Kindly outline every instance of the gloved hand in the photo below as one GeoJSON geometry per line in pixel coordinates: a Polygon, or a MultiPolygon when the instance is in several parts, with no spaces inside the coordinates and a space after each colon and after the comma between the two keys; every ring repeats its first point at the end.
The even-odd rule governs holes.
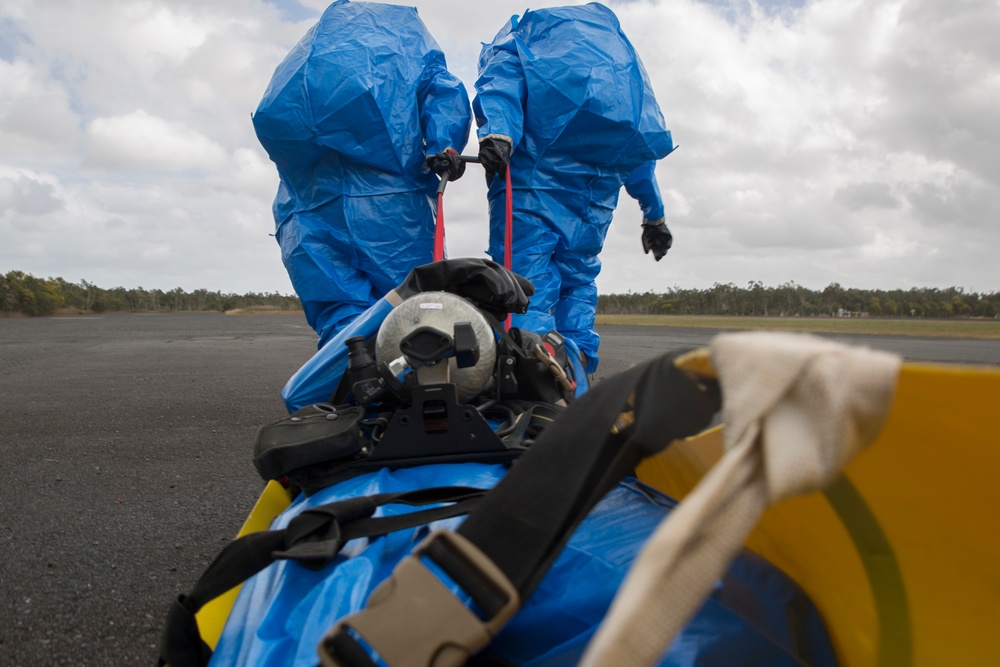
{"type": "Polygon", "coordinates": [[[489,135],[481,140],[478,156],[485,170],[487,183],[491,182],[495,175],[505,176],[512,149],[512,139],[503,135],[489,135]]]}
{"type": "Polygon", "coordinates": [[[643,220],[642,225],[642,243],[645,254],[649,254],[652,249],[654,258],[658,262],[665,256],[672,245],[672,235],[667,227],[663,218],[655,221],[643,220]]]}
{"type": "Polygon", "coordinates": [[[464,297],[499,321],[504,320],[508,313],[523,313],[527,311],[530,296],[534,294],[534,285],[525,278],[510,271],[493,261],[481,258],[460,258],[439,261],[414,268],[400,286],[393,290],[403,299],[418,293],[432,291],[446,291],[464,297]]]}
{"type": "Polygon", "coordinates": [[[428,167],[440,176],[447,173],[449,181],[453,181],[457,180],[464,174],[466,167],[465,162],[461,160],[459,153],[450,147],[434,155],[427,156],[426,161],[428,167]]]}

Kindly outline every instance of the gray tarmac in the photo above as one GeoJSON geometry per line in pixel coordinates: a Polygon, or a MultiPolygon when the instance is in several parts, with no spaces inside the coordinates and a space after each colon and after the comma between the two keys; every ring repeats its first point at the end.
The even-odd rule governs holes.
{"type": "MultiPolygon", "coordinates": [[[[264,486],[251,463],[251,448],[258,427],[286,414],[279,393],[286,380],[315,350],[315,335],[301,316],[232,316],[201,314],[144,314],[0,320],[0,641],[0,665],[108,665],[153,664],[165,612],[172,598],[187,590],[239,527],[264,486]]],[[[602,361],[596,380],[667,351],[705,345],[715,332],[711,330],[602,326],[602,361]]],[[[908,360],[1000,366],[1000,342],[841,335],[843,340],[900,353],[908,360]]]]}

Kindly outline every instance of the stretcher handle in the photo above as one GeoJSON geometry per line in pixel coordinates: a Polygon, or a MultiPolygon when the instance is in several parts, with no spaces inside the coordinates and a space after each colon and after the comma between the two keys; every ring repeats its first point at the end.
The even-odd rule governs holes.
{"type": "MultiPolygon", "coordinates": [[[[504,266],[508,271],[512,271],[512,237],[513,219],[512,192],[510,169],[509,165],[505,170],[506,188],[504,248],[504,266]]],[[[440,261],[444,259],[444,230],[443,197],[450,176],[446,172],[440,175],[440,181],[437,191],[437,211],[434,244],[434,261],[440,261]]],[[[467,163],[480,163],[479,155],[458,155],[461,161],[467,163]]],[[[509,313],[504,324],[508,331],[511,327],[512,317],[509,313]]]]}
{"type": "MultiPolygon", "coordinates": [[[[449,174],[446,172],[440,175],[440,182],[437,191],[437,195],[442,195],[449,180],[449,174]]],[[[458,155],[459,159],[463,162],[468,163],[480,163],[480,158],[476,155],[458,155]]]]}

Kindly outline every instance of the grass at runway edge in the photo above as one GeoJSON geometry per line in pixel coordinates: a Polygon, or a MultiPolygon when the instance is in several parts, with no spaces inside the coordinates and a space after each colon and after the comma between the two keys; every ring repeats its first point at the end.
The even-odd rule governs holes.
{"type": "Polygon", "coordinates": [[[1000,320],[966,320],[847,318],[832,318],[689,316],[675,315],[597,315],[596,324],[604,325],[651,326],[735,330],[755,330],[926,337],[993,340],[1000,340],[1000,320]]]}
{"type": "MultiPolygon", "coordinates": [[[[909,319],[794,317],[707,316],[681,315],[616,315],[598,314],[595,322],[600,325],[651,326],[724,330],[756,330],[924,337],[990,340],[1000,340],[1000,320],[972,319],[909,319]]],[[[283,310],[266,306],[224,311],[228,316],[291,315],[305,316],[302,310],[283,310]]],[[[98,315],[90,311],[61,309],[54,315],[58,317],[98,315]]],[[[5,317],[27,317],[19,313],[3,313],[5,317]]],[[[189,314],[203,311],[184,311],[189,314]]]]}

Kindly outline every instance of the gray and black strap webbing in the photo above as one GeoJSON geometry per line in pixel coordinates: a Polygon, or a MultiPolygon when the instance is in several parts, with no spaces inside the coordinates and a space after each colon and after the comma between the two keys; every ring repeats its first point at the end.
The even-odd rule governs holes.
{"type": "Polygon", "coordinates": [[[365,609],[340,620],[318,647],[323,667],[369,667],[380,663],[395,667],[446,667],[462,665],[491,641],[531,594],[582,519],[604,495],[633,470],[640,460],[665,448],[672,441],[694,435],[708,426],[721,405],[717,383],[685,372],[674,364],[675,355],[665,355],[603,381],[573,403],[539,438],[495,488],[485,496],[456,531],[432,533],[372,594],[365,609]],[[473,609],[462,601],[433,573],[428,562],[450,579],[472,602],[473,609]]]}
{"type": "Polygon", "coordinates": [[[291,520],[287,528],[248,534],[228,544],[202,575],[189,594],[179,596],[170,607],[160,646],[159,666],[200,667],[208,664],[212,651],[200,637],[195,615],[206,604],[278,560],[294,560],[311,569],[320,569],[328,564],[348,541],[358,538],[378,536],[452,517],[467,514],[487,491],[483,489],[458,486],[449,486],[352,498],[307,509],[291,520]],[[394,515],[373,517],[377,508],[391,503],[415,506],[438,505],[429,509],[394,515]]]}

